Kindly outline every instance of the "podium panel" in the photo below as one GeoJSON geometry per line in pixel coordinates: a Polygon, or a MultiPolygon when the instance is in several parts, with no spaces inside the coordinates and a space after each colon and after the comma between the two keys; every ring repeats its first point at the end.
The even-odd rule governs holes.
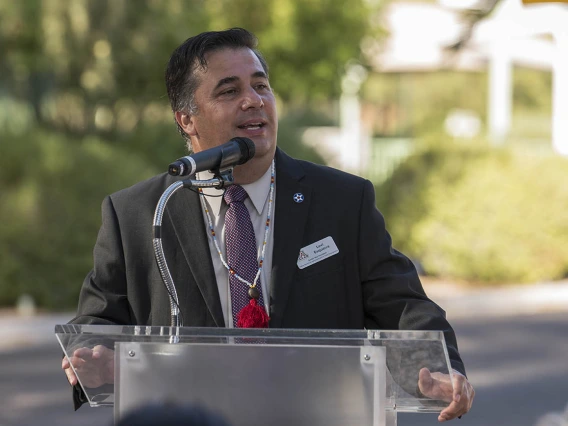
{"type": "Polygon", "coordinates": [[[69,360],[91,407],[114,406],[116,420],[132,409],[149,402],[196,403],[221,413],[236,426],[252,424],[330,426],[338,425],[395,426],[397,412],[440,412],[449,404],[448,400],[429,399],[418,391],[419,371],[424,368],[447,381],[445,387],[451,389],[452,372],[442,331],[320,330],[193,328],[187,327],[116,326],[67,324],[56,326],[56,337],[69,360]],[[86,353],[99,352],[96,356],[84,358],[86,353]]]}
{"type": "Polygon", "coordinates": [[[293,346],[237,343],[231,344],[187,344],[117,343],[116,348],[116,373],[118,380],[115,390],[115,418],[118,419],[131,410],[150,402],[164,402],[178,404],[195,403],[220,413],[235,426],[248,426],[252,424],[269,424],[275,426],[343,426],[348,425],[385,426],[384,419],[385,369],[385,347],[332,346],[293,346]]]}

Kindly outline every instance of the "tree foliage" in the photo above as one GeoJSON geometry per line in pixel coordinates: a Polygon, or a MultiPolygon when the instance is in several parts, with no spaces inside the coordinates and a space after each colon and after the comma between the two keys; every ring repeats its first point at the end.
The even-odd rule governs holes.
{"type": "Polygon", "coordinates": [[[92,264],[92,249],[100,222],[100,204],[105,195],[157,173],[157,169],[143,158],[131,152],[111,147],[103,140],[90,136],[80,139],[65,137],[53,132],[35,130],[12,138],[11,144],[2,144],[2,166],[0,170],[0,291],[0,306],[12,304],[21,293],[31,294],[41,306],[53,308],[71,307],[75,304],[82,279],[92,264]]]}
{"type": "MultiPolygon", "coordinates": [[[[42,307],[71,308],[76,302],[80,284],[92,264],[91,251],[100,222],[100,203],[105,195],[164,170],[169,162],[185,153],[184,143],[177,133],[165,90],[164,71],[171,52],[186,39],[201,32],[240,26],[252,31],[259,37],[259,47],[270,65],[271,81],[283,110],[290,104],[300,104],[306,109],[312,100],[331,99],[339,93],[341,76],[347,61],[361,58],[360,44],[363,37],[375,35],[370,22],[377,8],[369,0],[352,0],[348,3],[334,0],[20,0],[0,2],[0,249],[0,306],[11,305],[22,292],[32,294],[42,307]]],[[[291,155],[318,160],[314,153],[300,145],[298,127],[310,123],[293,116],[280,127],[279,141],[291,155]]]]}
{"type": "Polygon", "coordinates": [[[170,54],[183,40],[204,31],[240,26],[255,32],[260,41],[259,47],[269,61],[274,89],[283,102],[304,102],[313,99],[330,99],[339,93],[340,81],[347,60],[360,59],[360,45],[362,38],[376,33],[370,22],[375,10],[369,1],[358,0],[347,3],[331,0],[195,0],[141,0],[137,1],[117,0],[24,0],[16,2],[3,2],[0,6],[0,37],[5,50],[0,56],[1,90],[9,96],[31,103],[38,123],[59,130],[83,134],[99,133],[108,136],[131,131],[139,121],[148,121],[148,116],[157,121],[171,119],[167,111],[163,73],[170,54]]]}

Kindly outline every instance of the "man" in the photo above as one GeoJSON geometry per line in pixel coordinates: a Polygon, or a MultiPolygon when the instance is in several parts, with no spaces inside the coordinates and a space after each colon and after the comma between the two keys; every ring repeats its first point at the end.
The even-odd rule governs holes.
{"type": "MultiPolygon", "coordinates": [[[[442,310],[426,297],[412,263],[393,248],[382,217],[375,206],[374,189],[369,181],[339,171],[290,158],[275,146],[278,122],[274,96],[268,80],[268,66],[256,48],[256,37],[241,28],[225,31],[204,33],[189,39],[174,51],[166,70],[166,85],[178,128],[195,153],[218,146],[235,137],[248,137],[255,143],[256,155],[251,161],[234,168],[235,185],[225,191],[179,191],[169,202],[162,227],[165,254],[176,286],[184,325],[230,327],[241,325],[249,305],[269,316],[270,328],[387,329],[444,330],[453,369],[453,390],[427,371],[421,371],[419,389],[425,395],[449,396],[451,403],[438,417],[443,422],[468,412],[475,392],[465,377],[454,334],[442,310]],[[321,261],[310,257],[310,247],[319,250],[321,261]],[[249,241],[253,246],[251,254],[242,256],[249,241]]],[[[163,191],[177,179],[164,174],[107,197],[103,203],[103,222],[94,251],[94,268],[84,281],[75,323],[170,325],[169,299],[154,258],[151,223],[155,207],[163,191]]],[[[113,351],[100,346],[93,349],[83,348],[75,353],[72,361],[79,363],[110,363],[113,351]]],[[[62,364],[72,385],[78,383],[65,358],[62,364]]],[[[93,378],[92,386],[100,386],[112,380],[111,375],[93,378]]]]}

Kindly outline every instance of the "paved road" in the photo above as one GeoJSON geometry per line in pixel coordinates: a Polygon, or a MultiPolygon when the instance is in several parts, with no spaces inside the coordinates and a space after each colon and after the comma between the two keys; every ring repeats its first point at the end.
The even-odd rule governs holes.
{"type": "MultiPolygon", "coordinates": [[[[467,366],[470,379],[476,387],[477,394],[474,409],[466,416],[451,423],[457,426],[483,426],[488,425],[511,426],[535,426],[538,418],[548,412],[562,411],[568,402],[568,312],[561,313],[503,317],[461,318],[452,321],[458,333],[461,351],[467,366]]],[[[104,426],[112,424],[112,410],[105,408],[96,409],[85,407],[73,413],[70,395],[70,390],[63,375],[58,369],[61,357],[59,348],[51,332],[54,323],[62,323],[62,317],[48,319],[35,327],[41,338],[31,339],[20,338],[16,345],[0,344],[0,426],[35,426],[39,425],[74,426],[104,426]]],[[[399,426],[438,425],[435,415],[423,415],[401,414],[399,418],[399,426]]],[[[0,333],[9,324],[0,318],[0,333]]]]}

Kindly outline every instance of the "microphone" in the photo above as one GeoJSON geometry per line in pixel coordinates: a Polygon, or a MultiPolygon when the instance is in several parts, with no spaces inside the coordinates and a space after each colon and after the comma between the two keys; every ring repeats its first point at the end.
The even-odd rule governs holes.
{"type": "Polygon", "coordinates": [[[245,163],[255,156],[255,147],[254,143],[251,139],[242,137],[235,137],[222,145],[183,157],[170,164],[168,168],[168,173],[173,176],[182,176],[193,175],[198,172],[206,170],[220,170],[245,163]]]}

